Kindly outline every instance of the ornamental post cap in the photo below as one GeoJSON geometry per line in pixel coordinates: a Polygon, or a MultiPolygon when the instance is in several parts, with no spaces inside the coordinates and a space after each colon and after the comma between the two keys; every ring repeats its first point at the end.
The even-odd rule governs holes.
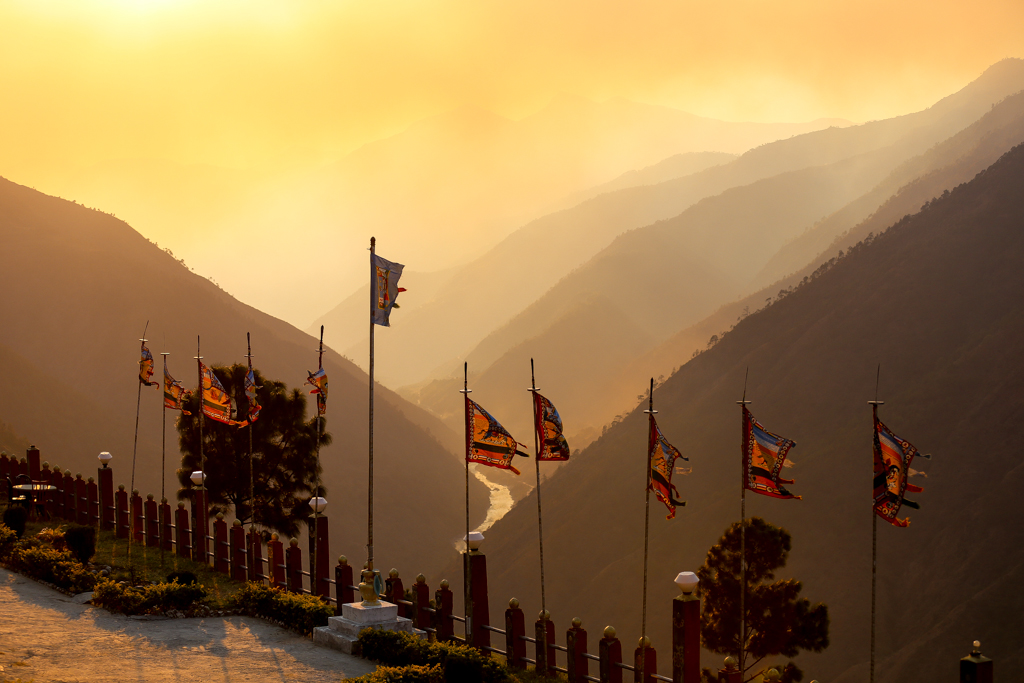
{"type": "Polygon", "coordinates": [[[674,580],[675,584],[679,587],[683,594],[689,595],[693,593],[699,583],[699,579],[694,572],[680,572],[674,580]]]}
{"type": "Polygon", "coordinates": [[[177,505],[178,508],[183,509],[184,509],[185,505],[185,503],[183,502],[178,502],[177,505]]]}
{"type": "Polygon", "coordinates": [[[165,497],[162,497],[161,500],[161,504],[166,504],[168,501],[169,500],[165,497]]]}
{"type": "Polygon", "coordinates": [[[416,583],[421,584],[425,583],[425,575],[421,573],[416,576],[416,583]]]}
{"type": "Polygon", "coordinates": [[[75,478],[79,480],[82,479],[82,473],[78,472],[80,473],[76,473],[75,478]]]}
{"type": "Polygon", "coordinates": [[[224,516],[222,512],[218,512],[217,514],[216,512],[216,518],[218,521],[222,521],[224,518],[224,516]]]}
{"type": "Polygon", "coordinates": [[[240,520],[236,519],[233,522],[233,526],[236,527],[240,527],[242,524],[240,520]]]}
{"type": "Polygon", "coordinates": [[[509,600],[509,601],[508,605],[510,609],[518,609],[520,605],[520,601],[516,598],[514,597],[509,600]]]}
{"type": "MultiPolygon", "coordinates": [[[[132,495],[134,496],[138,496],[139,494],[139,490],[137,489],[133,489],[132,491],[132,495]]],[[[80,479],[80,474],[79,477],[80,479]]]]}
{"type": "Polygon", "coordinates": [[[343,555],[340,555],[338,559],[338,564],[342,566],[347,566],[348,564],[348,560],[347,556],[343,555]]]}
{"type": "Polygon", "coordinates": [[[724,663],[726,670],[734,670],[737,666],[738,662],[737,658],[730,655],[725,658],[724,663]]]}
{"type": "Polygon", "coordinates": [[[294,538],[290,539],[289,544],[292,547],[297,547],[298,545],[298,540],[294,538]]]}
{"type": "Polygon", "coordinates": [[[582,623],[581,619],[578,617],[574,617],[571,622],[572,627],[577,629],[581,627],[582,623]]]}
{"type": "Polygon", "coordinates": [[[649,648],[651,644],[650,638],[646,636],[642,636],[638,642],[638,647],[645,648],[649,648]]]}
{"type": "Polygon", "coordinates": [[[71,472],[70,469],[66,469],[65,468],[64,473],[66,476],[71,476],[71,472]]]}
{"type": "Polygon", "coordinates": [[[44,461],[41,466],[44,469],[49,469],[49,465],[48,461],[44,461]]]}
{"type": "Polygon", "coordinates": [[[541,610],[538,616],[538,620],[546,621],[550,619],[550,612],[546,610],[541,610]]]}
{"type": "Polygon", "coordinates": [[[610,640],[616,638],[616,629],[612,626],[608,625],[610,626],[606,626],[603,632],[603,637],[610,640]]]}
{"type": "Polygon", "coordinates": [[[394,579],[399,577],[399,573],[397,569],[396,568],[392,568],[389,572],[389,578],[394,579]]]}
{"type": "Polygon", "coordinates": [[[154,500],[154,496],[151,492],[150,494],[147,494],[147,500],[150,501],[154,500]]]}
{"type": "Polygon", "coordinates": [[[125,487],[123,484],[119,484],[118,486],[118,490],[121,491],[125,491],[125,487]]]}
{"type": "Polygon", "coordinates": [[[781,675],[777,669],[773,668],[769,668],[767,672],[765,673],[764,678],[765,681],[771,681],[773,682],[781,680],[781,675]]]}
{"type": "Polygon", "coordinates": [[[476,530],[468,534],[463,540],[467,542],[468,548],[471,551],[477,551],[484,540],[484,535],[476,530]]]}
{"type": "Polygon", "coordinates": [[[94,483],[94,479],[91,475],[87,480],[87,483],[94,483]]]}
{"type": "Polygon", "coordinates": [[[272,533],[271,536],[271,540],[274,541],[278,541],[279,539],[279,537],[277,533],[272,533]]]}
{"type": "Polygon", "coordinates": [[[450,584],[449,585],[449,580],[445,579],[440,582],[440,587],[443,589],[448,589],[450,584]]]}

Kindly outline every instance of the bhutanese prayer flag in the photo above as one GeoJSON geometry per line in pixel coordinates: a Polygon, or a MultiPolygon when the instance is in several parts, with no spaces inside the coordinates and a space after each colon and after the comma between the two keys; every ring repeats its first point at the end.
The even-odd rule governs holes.
{"type": "Polygon", "coordinates": [[[245,393],[247,401],[248,411],[248,424],[257,420],[261,409],[257,399],[256,392],[257,387],[253,369],[250,362],[248,372],[245,378],[245,393]]]}
{"type": "Polygon", "coordinates": [[[665,519],[674,519],[676,506],[685,506],[685,501],[678,500],[679,491],[671,481],[677,459],[688,461],[680,452],[665,439],[652,414],[650,420],[649,449],[649,467],[648,489],[655,492],[657,498],[667,506],[669,513],[665,519]]]}
{"type": "Polygon", "coordinates": [[[373,292],[373,296],[371,304],[371,315],[372,323],[383,326],[389,326],[389,318],[392,308],[399,308],[395,302],[399,292],[403,292],[405,288],[399,288],[398,283],[404,269],[404,265],[388,261],[375,254],[371,254],[371,265],[373,273],[373,281],[371,285],[373,292]]]}
{"type": "Polygon", "coordinates": [[[467,426],[467,460],[502,469],[508,469],[517,475],[521,473],[510,463],[515,455],[528,457],[527,453],[518,450],[519,443],[485,410],[466,396],[467,426]]]}
{"type": "Polygon", "coordinates": [[[202,382],[202,407],[204,415],[214,420],[233,426],[243,426],[247,423],[237,421],[234,400],[229,396],[221,383],[210,368],[200,362],[200,366],[202,382]]]}
{"type": "Polygon", "coordinates": [[[314,387],[309,393],[317,396],[318,415],[323,416],[326,411],[326,404],[328,392],[328,379],[325,370],[321,367],[317,372],[308,372],[309,376],[305,383],[314,387]]]}
{"type": "Polygon", "coordinates": [[[146,386],[159,386],[158,382],[150,381],[154,373],[154,359],[152,354],[143,341],[141,348],[141,358],[139,362],[140,367],[139,374],[139,381],[146,386]]]}
{"type": "Polygon", "coordinates": [[[913,445],[897,436],[882,423],[877,418],[877,405],[873,405],[874,435],[874,457],[873,506],[876,514],[895,526],[906,527],[910,524],[909,518],[897,519],[901,506],[905,505],[914,509],[919,509],[919,505],[904,498],[906,492],[922,492],[922,488],[908,483],[911,461],[919,453],[913,445]]]}
{"type": "Polygon", "coordinates": [[[537,392],[533,391],[534,402],[535,428],[539,438],[540,449],[537,457],[537,461],[564,461],[569,459],[570,451],[566,440],[563,434],[563,425],[558,412],[550,401],[537,392]]]}
{"type": "Polygon", "coordinates": [[[743,427],[744,431],[743,460],[744,486],[749,490],[768,496],[785,499],[798,499],[802,498],[791,493],[781,485],[795,482],[779,477],[789,450],[796,445],[793,441],[767,431],[762,425],[755,420],[747,408],[743,405],[743,427]]]}
{"type": "Polygon", "coordinates": [[[184,402],[191,392],[187,391],[180,382],[174,379],[169,373],[165,365],[164,372],[164,407],[181,411],[183,415],[191,415],[190,412],[184,409],[184,402]]]}

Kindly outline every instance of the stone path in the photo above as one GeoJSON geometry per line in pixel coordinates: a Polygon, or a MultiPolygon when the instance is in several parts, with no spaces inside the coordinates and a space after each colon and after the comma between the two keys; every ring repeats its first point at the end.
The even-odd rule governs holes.
{"type": "Polygon", "coordinates": [[[179,619],[126,617],[74,602],[71,598],[0,567],[0,682],[24,681],[64,683],[121,681],[200,682],[236,683],[274,681],[332,682],[369,673],[376,667],[368,661],[314,645],[311,640],[257,619],[242,617],[179,619]]]}

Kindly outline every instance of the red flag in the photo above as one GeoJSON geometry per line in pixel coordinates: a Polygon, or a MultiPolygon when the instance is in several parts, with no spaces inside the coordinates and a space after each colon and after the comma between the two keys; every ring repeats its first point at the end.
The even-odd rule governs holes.
{"type": "Polygon", "coordinates": [[[570,456],[570,451],[566,440],[563,435],[563,428],[560,415],[551,402],[536,391],[533,391],[535,420],[535,428],[539,438],[540,449],[537,455],[537,461],[567,461],[570,456]]]}
{"type": "Polygon", "coordinates": [[[897,519],[900,509],[904,505],[919,510],[919,505],[904,498],[906,492],[922,492],[922,488],[908,483],[911,461],[919,453],[913,445],[897,436],[882,423],[877,418],[877,405],[873,405],[874,436],[874,478],[873,505],[875,513],[896,527],[907,527],[910,523],[909,518],[897,519]]]}
{"type": "Polygon", "coordinates": [[[515,455],[528,457],[527,453],[518,450],[519,443],[485,410],[466,396],[467,421],[469,429],[467,435],[467,461],[479,463],[497,468],[510,470],[516,474],[521,474],[511,463],[515,455]]]}
{"type": "Polygon", "coordinates": [[[669,511],[666,519],[674,519],[676,506],[685,506],[686,502],[676,499],[679,493],[671,480],[677,458],[688,461],[680,452],[665,439],[652,413],[650,417],[648,489],[654,491],[658,500],[665,504],[669,511]]]}
{"type": "Polygon", "coordinates": [[[779,477],[789,450],[796,445],[793,441],[767,431],[760,423],[755,420],[747,408],[743,405],[743,427],[745,435],[743,453],[744,486],[749,490],[768,496],[785,499],[798,499],[802,498],[791,493],[781,485],[795,482],[779,477]]]}

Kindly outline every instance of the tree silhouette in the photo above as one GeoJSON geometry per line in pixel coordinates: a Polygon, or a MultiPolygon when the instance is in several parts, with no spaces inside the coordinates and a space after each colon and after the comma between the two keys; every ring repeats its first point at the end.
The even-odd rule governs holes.
{"type": "MultiPolygon", "coordinates": [[[[311,513],[308,502],[312,496],[317,476],[316,447],[317,419],[320,419],[321,447],[331,444],[331,435],[325,431],[325,418],[305,419],[306,397],[299,389],[288,390],[284,383],[265,379],[258,370],[254,370],[262,412],[252,426],[253,484],[255,502],[255,522],[267,534],[273,530],[291,538],[298,534],[300,525],[311,513]]],[[[250,499],[249,428],[227,425],[205,417],[203,427],[203,448],[211,515],[233,510],[235,517],[248,524],[253,516],[253,505],[250,499]]],[[[194,391],[184,403],[191,415],[180,415],[176,422],[182,456],[181,467],[177,472],[181,487],[178,492],[178,499],[191,498],[195,489],[190,480],[191,472],[200,469],[198,399],[194,391]]],[[[246,365],[236,364],[229,368],[218,366],[212,369],[229,395],[235,398],[240,417],[245,415],[247,406],[244,396],[244,379],[248,369],[246,365]]]]}
{"type": "MultiPolygon", "coordinates": [[[[740,663],[747,682],[770,666],[763,660],[777,656],[792,658],[801,650],[820,652],[828,646],[829,620],[827,606],[821,603],[813,605],[806,599],[798,597],[802,587],[795,579],[775,580],[775,571],[784,567],[791,545],[790,533],[757,517],[746,520],[745,546],[747,590],[745,599],[746,629],[745,661],[740,663]]],[[[716,545],[709,549],[705,562],[698,571],[699,589],[703,602],[701,621],[701,636],[703,648],[738,658],[740,649],[741,523],[737,522],[729,527],[716,545]]],[[[803,679],[802,671],[790,661],[785,667],[775,666],[782,673],[782,683],[797,682],[803,679]]],[[[705,668],[705,677],[711,672],[705,668]]]]}

